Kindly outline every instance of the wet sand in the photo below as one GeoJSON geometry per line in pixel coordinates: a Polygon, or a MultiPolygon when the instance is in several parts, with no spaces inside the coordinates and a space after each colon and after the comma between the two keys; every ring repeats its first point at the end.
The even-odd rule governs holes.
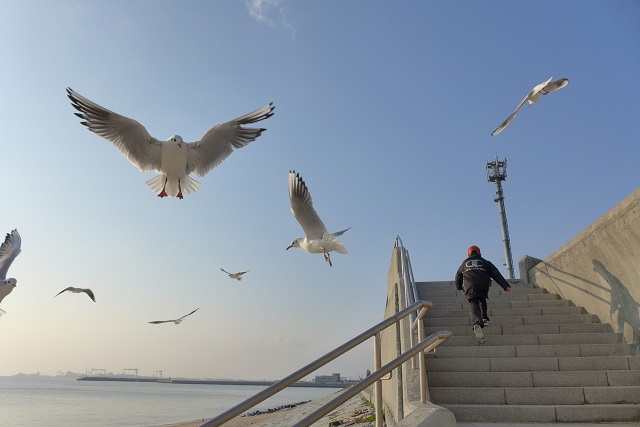
{"type": "MultiPolygon", "coordinates": [[[[291,408],[287,408],[273,412],[250,416],[240,416],[235,418],[224,424],[224,427],[289,427],[335,397],[335,393],[328,396],[291,408]]],[[[374,414],[373,407],[362,395],[358,394],[338,408],[332,411],[327,415],[311,425],[315,427],[326,426],[332,422],[338,422],[342,425],[347,425],[352,424],[359,420],[364,420],[374,414]]],[[[170,425],[165,427],[196,427],[202,424],[202,421],[170,425]]],[[[369,423],[365,422],[363,423],[358,423],[358,427],[367,427],[375,425],[375,422],[369,423]]]]}

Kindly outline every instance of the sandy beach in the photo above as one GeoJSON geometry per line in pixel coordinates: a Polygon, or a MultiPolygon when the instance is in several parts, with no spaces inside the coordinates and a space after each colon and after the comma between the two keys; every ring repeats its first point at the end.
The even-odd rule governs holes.
{"type": "MultiPolygon", "coordinates": [[[[273,412],[249,416],[239,416],[223,425],[227,427],[289,427],[335,397],[335,393],[320,399],[302,404],[292,408],[287,408],[273,412]]],[[[369,427],[375,425],[375,421],[369,422],[362,422],[363,420],[370,419],[374,413],[374,407],[359,393],[344,404],[313,424],[314,427],[327,426],[331,423],[334,425],[347,426],[358,422],[358,426],[365,427],[369,427]]],[[[196,427],[202,424],[202,421],[169,425],[165,427],[196,427]]]]}

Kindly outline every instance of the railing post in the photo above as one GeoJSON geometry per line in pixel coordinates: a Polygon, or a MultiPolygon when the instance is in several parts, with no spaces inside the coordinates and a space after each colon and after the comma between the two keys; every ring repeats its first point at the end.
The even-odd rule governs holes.
{"type": "MultiPolygon", "coordinates": [[[[376,427],[383,427],[382,393],[382,382],[379,378],[374,385],[375,411],[376,423],[376,427]]],[[[374,336],[374,372],[377,372],[381,367],[381,334],[379,330],[374,336]]]]}
{"type": "MultiPolygon", "coordinates": [[[[426,405],[428,398],[427,380],[426,371],[426,367],[425,352],[421,351],[418,358],[419,362],[420,389],[421,403],[426,405]]],[[[418,324],[418,341],[421,342],[425,339],[424,322],[422,318],[420,318],[418,324]]]]}

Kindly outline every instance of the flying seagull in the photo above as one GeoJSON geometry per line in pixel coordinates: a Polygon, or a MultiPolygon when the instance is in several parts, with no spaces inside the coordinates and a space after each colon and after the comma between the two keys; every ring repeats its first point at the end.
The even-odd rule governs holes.
{"type": "Polygon", "coordinates": [[[564,78],[551,82],[552,76],[550,79],[534,87],[518,106],[514,112],[490,135],[495,136],[504,130],[515,117],[523,105],[527,102],[531,106],[539,100],[541,95],[545,95],[563,88],[568,84],[569,80],[564,78]]]}
{"type": "Polygon", "coordinates": [[[294,239],[290,245],[286,248],[287,250],[293,247],[299,248],[309,253],[323,253],[326,261],[332,266],[329,252],[334,251],[343,254],[349,253],[347,250],[337,238],[352,227],[333,233],[328,233],[324,224],[314,209],[309,191],[304,181],[296,171],[289,171],[289,195],[291,203],[291,211],[303,229],[304,237],[294,239]]]}
{"type": "MultiPolygon", "coordinates": [[[[21,253],[21,237],[16,228],[11,233],[7,233],[5,240],[0,247],[0,303],[17,285],[17,280],[14,278],[7,278],[7,272],[15,258],[21,253]]],[[[0,309],[0,316],[6,313],[4,310],[0,309]]]]}
{"type": "Polygon", "coordinates": [[[169,323],[173,322],[176,325],[180,324],[183,320],[185,318],[196,312],[196,311],[200,309],[198,308],[187,314],[177,319],[171,320],[155,321],[151,321],[147,323],[154,324],[169,323]]]}
{"type": "Polygon", "coordinates": [[[92,290],[91,289],[87,289],[71,287],[67,287],[54,296],[55,297],[56,297],[66,291],[68,291],[74,293],[86,293],[95,303],[95,296],[92,290]]]}
{"type": "Polygon", "coordinates": [[[220,269],[220,270],[227,274],[230,278],[240,281],[244,278],[241,276],[250,271],[237,272],[235,273],[230,273],[225,270],[221,268],[220,269]]]}
{"type": "Polygon", "coordinates": [[[177,197],[182,199],[184,194],[188,194],[197,190],[200,183],[189,176],[192,172],[202,177],[225,160],[234,150],[245,146],[259,137],[267,129],[261,128],[246,128],[241,126],[264,120],[273,115],[274,105],[271,103],[255,111],[233,120],[213,126],[199,140],[192,142],[184,142],[181,136],[175,135],[164,141],[159,140],[151,136],[143,125],[137,121],[113,112],[89,100],[67,87],[67,94],[74,108],[80,112],[74,114],[83,119],[81,123],[91,131],[112,142],[121,153],[135,166],[143,172],[154,170],[160,174],[145,183],[160,197],[177,197]]]}

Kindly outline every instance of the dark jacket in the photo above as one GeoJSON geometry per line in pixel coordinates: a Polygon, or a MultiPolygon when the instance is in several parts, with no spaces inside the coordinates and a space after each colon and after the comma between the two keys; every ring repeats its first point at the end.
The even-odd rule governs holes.
{"type": "Polygon", "coordinates": [[[510,285],[495,266],[489,261],[478,255],[467,258],[463,261],[456,274],[455,278],[456,288],[459,290],[463,290],[467,298],[479,298],[477,297],[487,298],[490,285],[491,285],[491,279],[495,280],[505,291],[510,285]]]}

